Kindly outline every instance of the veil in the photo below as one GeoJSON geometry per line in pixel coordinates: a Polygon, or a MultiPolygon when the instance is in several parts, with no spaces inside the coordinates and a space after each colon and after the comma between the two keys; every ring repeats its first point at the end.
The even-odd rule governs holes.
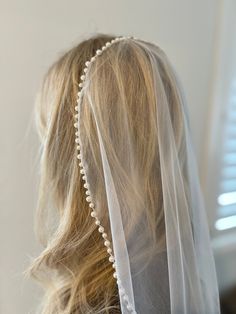
{"type": "MultiPolygon", "coordinates": [[[[147,116],[145,107],[139,107],[139,101],[137,97],[135,109],[129,105],[129,99],[124,97],[117,85],[126,87],[119,83],[115,71],[111,70],[109,57],[105,53],[87,69],[79,104],[78,120],[80,157],[86,188],[90,190],[86,193],[95,206],[97,223],[108,248],[108,253],[115,252],[109,258],[113,265],[117,281],[122,314],[134,313],[143,314],[165,313],[178,314],[220,314],[219,308],[218,291],[214,261],[211,249],[203,200],[200,188],[195,158],[192,146],[187,112],[182,91],[175,72],[163,51],[156,45],[137,39],[130,38],[116,44],[116,54],[122,56],[122,51],[127,50],[127,45],[131,45],[148,60],[151,81],[144,82],[146,88],[151,85],[154,92],[152,96],[153,107],[147,116]],[[108,80],[108,75],[111,83],[109,88],[113,88],[113,97],[106,96],[107,91],[105,86],[98,90],[92,86],[99,81],[108,80]],[[140,122],[140,129],[133,129],[132,118],[140,122]],[[96,134],[96,141],[91,142],[91,133],[96,134]],[[163,80],[163,73],[167,73],[168,80],[163,80]],[[103,226],[109,226],[104,232],[103,226]]],[[[129,75],[129,68],[127,68],[127,81],[132,86],[129,75]]]]}

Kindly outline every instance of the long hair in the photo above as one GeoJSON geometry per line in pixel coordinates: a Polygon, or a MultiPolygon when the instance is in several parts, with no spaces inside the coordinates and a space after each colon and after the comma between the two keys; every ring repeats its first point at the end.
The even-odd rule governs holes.
{"type": "MultiPolygon", "coordinates": [[[[49,69],[44,78],[36,103],[36,121],[42,144],[41,177],[37,217],[37,232],[44,247],[43,251],[33,262],[29,270],[30,274],[42,283],[45,289],[45,296],[42,302],[42,313],[46,314],[99,313],[120,313],[120,306],[116,282],[112,275],[114,271],[107,257],[107,252],[102,239],[90,214],[76,155],[74,120],[74,108],[76,103],[79,80],[85,64],[106,42],[111,40],[115,36],[97,35],[82,42],[61,56],[49,69]]],[[[148,222],[151,236],[156,237],[159,242],[159,248],[165,249],[165,239],[164,216],[162,206],[161,174],[158,170],[156,139],[157,126],[155,120],[155,99],[150,61],[144,47],[128,41],[121,50],[111,46],[106,52],[106,61],[100,60],[90,88],[94,91],[98,109],[106,122],[107,136],[118,134],[124,139],[125,134],[122,135],[122,122],[119,118],[119,107],[115,108],[115,97],[119,97],[127,107],[128,114],[127,119],[133,134],[135,149],[141,167],[145,170],[146,175],[143,179],[142,191],[149,199],[148,222]],[[159,204],[158,210],[153,206],[159,204]]],[[[176,136],[179,140],[179,148],[181,151],[181,119],[179,107],[179,101],[168,65],[162,59],[163,54],[161,50],[158,62],[160,74],[168,99],[176,136]]],[[[85,124],[90,131],[87,139],[96,146],[97,137],[91,116],[87,113],[85,124]]],[[[102,207],[106,231],[110,229],[106,206],[102,207]]],[[[132,200],[132,189],[124,192],[132,200]]],[[[94,161],[99,160],[96,149],[94,149],[94,161]]],[[[111,160],[116,166],[117,160],[111,156],[111,160]]],[[[99,161],[95,166],[99,168],[99,161]]]]}

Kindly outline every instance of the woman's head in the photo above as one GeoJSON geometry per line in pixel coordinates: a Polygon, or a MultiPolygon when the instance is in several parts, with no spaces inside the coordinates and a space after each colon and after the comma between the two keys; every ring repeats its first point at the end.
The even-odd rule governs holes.
{"type": "MultiPolygon", "coordinates": [[[[180,106],[180,96],[173,73],[163,52],[157,46],[137,40],[129,39],[115,43],[100,56],[90,69],[88,86],[82,103],[81,116],[81,137],[84,149],[84,157],[97,207],[100,219],[108,235],[112,239],[110,215],[108,207],[109,199],[106,193],[107,178],[104,174],[105,161],[109,165],[123,219],[124,234],[127,241],[131,262],[147,260],[156,254],[166,252],[166,243],[161,178],[159,148],[157,137],[159,127],[156,119],[159,102],[164,102],[168,105],[178,153],[183,149],[182,135],[183,129],[183,119],[180,106]],[[157,65],[159,85],[158,96],[152,66],[152,61],[157,65]],[[147,228],[145,237],[140,232],[134,245],[133,240],[138,228],[147,228]],[[143,238],[147,241],[152,240],[152,247],[146,247],[143,238]],[[150,55],[150,51],[154,52],[155,60],[150,55]]],[[[113,276],[114,269],[108,259],[107,250],[90,214],[78,161],[75,140],[74,115],[80,79],[86,62],[107,42],[115,36],[97,35],[82,42],[62,55],[49,69],[45,77],[37,99],[36,114],[38,129],[42,143],[41,178],[39,202],[38,226],[45,249],[32,265],[32,273],[44,283],[47,288],[44,303],[44,313],[120,313],[120,307],[116,280],[113,276]],[[46,228],[51,214],[52,223],[46,228]],[[57,209],[50,214],[52,208],[57,209]]]]}

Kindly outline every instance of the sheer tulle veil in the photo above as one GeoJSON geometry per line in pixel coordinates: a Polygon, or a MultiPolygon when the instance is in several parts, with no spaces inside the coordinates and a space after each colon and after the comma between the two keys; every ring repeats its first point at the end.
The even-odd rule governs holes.
{"type": "Polygon", "coordinates": [[[114,257],[113,261],[118,286],[122,314],[134,313],[143,314],[165,313],[180,314],[219,314],[218,292],[214,261],[210,243],[206,216],[191,139],[186,103],[176,73],[165,54],[157,45],[133,38],[128,38],[116,42],[99,56],[87,69],[80,95],[78,122],[80,156],[83,173],[89,188],[89,200],[95,204],[96,218],[102,226],[109,224],[109,228],[105,231],[110,242],[114,257]],[[137,90],[137,97],[129,98],[125,82],[119,80],[118,71],[127,74],[128,87],[137,90]],[[132,84],[133,68],[138,74],[139,87],[132,84]],[[90,132],[96,135],[97,142],[90,142],[90,132]],[[139,63],[134,62],[133,54],[138,55],[139,63]],[[109,79],[109,87],[102,84],[109,79]],[[134,128],[133,120],[139,127],[134,128]],[[125,58],[126,62],[118,63],[125,58]]]}

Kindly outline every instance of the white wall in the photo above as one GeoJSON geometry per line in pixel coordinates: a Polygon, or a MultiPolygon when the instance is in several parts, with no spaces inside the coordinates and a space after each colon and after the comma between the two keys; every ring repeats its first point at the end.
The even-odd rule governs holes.
{"type": "Polygon", "coordinates": [[[217,12],[218,1],[214,0],[151,0],[147,1],[127,0],[116,1],[112,0],[87,1],[70,0],[64,1],[2,0],[0,14],[1,49],[0,68],[0,89],[1,93],[0,122],[0,142],[1,146],[0,161],[1,168],[0,177],[0,201],[1,211],[0,240],[1,250],[0,265],[1,269],[0,298],[0,313],[7,314],[18,314],[33,313],[35,305],[38,301],[37,290],[34,284],[23,280],[21,273],[27,264],[29,255],[35,255],[38,251],[33,232],[33,215],[36,201],[37,161],[37,138],[31,125],[34,98],[40,79],[48,66],[60,53],[92,32],[107,32],[119,35],[131,35],[156,42],[166,51],[176,68],[184,85],[189,105],[190,115],[199,164],[201,166],[207,113],[208,109],[214,34],[217,12]]]}

